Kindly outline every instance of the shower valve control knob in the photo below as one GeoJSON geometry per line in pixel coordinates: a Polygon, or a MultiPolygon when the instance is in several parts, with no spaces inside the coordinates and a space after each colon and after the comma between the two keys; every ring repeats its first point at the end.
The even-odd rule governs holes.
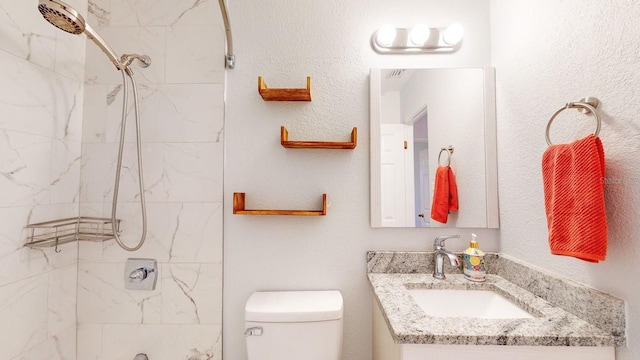
{"type": "Polygon", "coordinates": [[[150,272],[151,273],[152,273],[156,270],[152,269],[143,268],[139,268],[130,273],[129,277],[130,281],[137,282],[141,282],[147,278],[150,272]]]}
{"type": "Polygon", "coordinates": [[[155,290],[157,280],[158,270],[156,259],[129,258],[125,266],[124,279],[124,285],[126,289],[133,290],[155,290]]]}

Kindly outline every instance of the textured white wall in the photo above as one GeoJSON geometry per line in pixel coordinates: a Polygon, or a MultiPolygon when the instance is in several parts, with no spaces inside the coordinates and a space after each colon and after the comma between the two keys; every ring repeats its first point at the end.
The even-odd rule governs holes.
{"type": "MultiPolygon", "coordinates": [[[[380,0],[335,1],[285,0],[265,1],[235,0],[229,4],[238,67],[227,72],[227,93],[225,123],[225,224],[224,359],[236,360],[246,359],[243,333],[244,305],[251,293],[258,290],[297,289],[339,289],[345,298],[344,360],[371,360],[371,297],[366,277],[365,252],[372,249],[430,250],[434,236],[461,232],[468,240],[470,231],[478,232],[482,246],[488,250],[498,250],[497,230],[415,229],[371,229],[369,219],[369,68],[384,67],[438,67],[489,66],[490,61],[488,1],[467,0],[461,1],[410,0],[399,2],[380,0]],[[371,34],[385,22],[407,27],[420,22],[443,26],[455,21],[466,27],[465,42],[459,52],[449,55],[387,56],[375,54],[369,44],[371,34]],[[330,205],[326,217],[242,216],[232,214],[232,192],[246,192],[247,208],[296,209],[319,208],[321,193],[327,193],[330,205]],[[304,87],[307,75],[312,77],[312,103],[264,102],[257,92],[257,76],[263,76],[269,88],[304,87]],[[279,128],[286,125],[291,140],[346,141],[353,126],[358,127],[358,147],[353,150],[284,149],[279,142],[279,128]]],[[[450,241],[451,249],[465,249],[466,241],[450,241]]]]}
{"type": "MultiPolygon", "coordinates": [[[[639,133],[640,95],[640,28],[637,24],[640,12],[637,1],[530,1],[492,0],[493,62],[497,69],[497,104],[499,155],[499,178],[502,252],[587,284],[621,298],[627,302],[627,326],[628,348],[617,350],[617,360],[636,360],[640,351],[640,295],[635,278],[638,273],[637,259],[640,254],[637,238],[640,234],[640,206],[640,169],[637,165],[640,151],[639,133]],[[551,256],[548,249],[540,164],[542,154],[547,146],[544,139],[545,128],[550,116],[567,102],[576,101],[584,96],[595,96],[601,100],[602,130],[600,134],[605,150],[607,179],[605,192],[609,230],[609,248],[606,262],[593,264],[567,257],[551,256]]],[[[595,129],[594,120],[573,110],[564,112],[553,124],[551,134],[553,142],[566,142],[586,135],[595,129]]]]}

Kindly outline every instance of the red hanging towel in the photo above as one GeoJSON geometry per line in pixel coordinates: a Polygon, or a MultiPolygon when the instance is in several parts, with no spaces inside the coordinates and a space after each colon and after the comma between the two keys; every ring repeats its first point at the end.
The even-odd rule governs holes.
{"type": "Polygon", "coordinates": [[[568,144],[550,145],[543,154],[542,165],[546,215],[549,234],[549,243],[552,254],[570,256],[590,262],[596,262],[605,260],[607,245],[607,224],[604,197],[604,185],[605,167],[603,146],[599,138],[590,135],[585,138],[568,144]]]}
{"type": "Polygon", "coordinates": [[[434,192],[432,201],[431,218],[442,223],[447,223],[449,211],[457,211],[458,207],[457,184],[452,169],[448,166],[438,166],[435,177],[434,192]]]}
{"type": "Polygon", "coordinates": [[[452,211],[457,211],[458,209],[458,196],[457,185],[455,177],[453,171],[449,166],[448,169],[449,191],[449,210],[452,211]]]}

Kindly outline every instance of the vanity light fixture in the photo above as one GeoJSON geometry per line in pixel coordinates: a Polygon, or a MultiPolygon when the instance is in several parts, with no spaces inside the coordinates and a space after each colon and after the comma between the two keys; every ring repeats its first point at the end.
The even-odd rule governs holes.
{"type": "Polygon", "coordinates": [[[383,26],[372,35],[371,42],[372,48],[377,52],[383,54],[404,54],[439,53],[448,53],[457,51],[460,47],[464,34],[464,28],[459,24],[453,24],[448,27],[429,28],[426,24],[420,24],[407,28],[398,28],[388,24],[383,26]]]}
{"type": "Polygon", "coordinates": [[[462,39],[464,34],[464,28],[460,24],[454,23],[445,30],[443,34],[443,41],[447,44],[454,46],[459,43],[462,39]]]}
{"type": "Polygon", "coordinates": [[[414,27],[409,34],[409,39],[412,45],[418,46],[422,46],[429,39],[430,33],[430,28],[425,24],[419,24],[414,27]]]}
{"type": "Polygon", "coordinates": [[[375,41],[382,46],[390,46],[394,43],[396,36],[397,32],[395,26],[388,24],[384,24],[377,32],[375,41]]]}

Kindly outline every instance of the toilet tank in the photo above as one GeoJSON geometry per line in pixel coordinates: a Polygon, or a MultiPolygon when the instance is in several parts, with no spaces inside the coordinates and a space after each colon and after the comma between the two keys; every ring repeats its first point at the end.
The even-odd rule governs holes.
{"type": "Polygon", "coordinates": [[[285,291],[257,292],[251,295],[246,304],[245,311],[245,336],[249,360],[340,360],[342,349],[343,323],[343,299],[339,291],[330,290],[328,291],[285,291]]]}

